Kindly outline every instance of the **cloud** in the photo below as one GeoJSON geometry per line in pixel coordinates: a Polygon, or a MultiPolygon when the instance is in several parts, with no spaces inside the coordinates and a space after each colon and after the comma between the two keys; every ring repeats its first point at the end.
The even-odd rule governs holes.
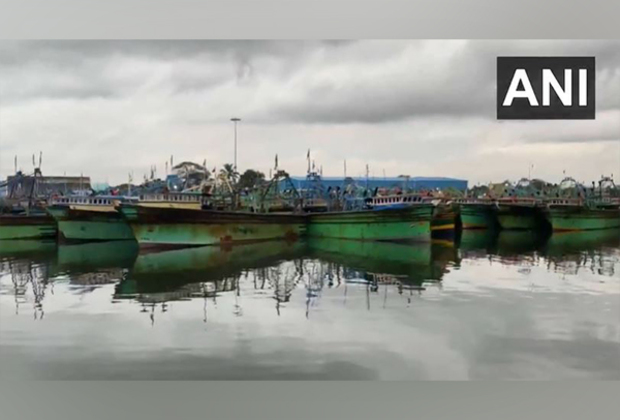
{"type": "Polygon", "coordinates": [[[620,41],[459,41],[401,40],[397,41],[56,41],[0,42],[0,175],[12,173],[14,154],[26,166],[32,153],[44,151],[44,173],[88,174],[101,181],[124,182],[129,171],[148,173],[151,165],[159,163],[160,175],[165,161],[172,154],[183,160],[207,161],[216,167],[232,160],[232,116],[242,117],[239,134],[239,165],[268,172],[276,152],[289,173],[305,172],[305,152],[309,147],[326,175],[341,175],[345,158],[350,173],[363,172],[367,162],[377,176],[402,174],[457,176],[481,183],[490,177],[519,178],[530,159],[549,177],[559,177],[564,169],[585,178],[595,178],[620,166],[620,41]],[[595,55],[597,62],[597,119],[593,121],[495,121],[495,62],[497,55],[595,55]]]}

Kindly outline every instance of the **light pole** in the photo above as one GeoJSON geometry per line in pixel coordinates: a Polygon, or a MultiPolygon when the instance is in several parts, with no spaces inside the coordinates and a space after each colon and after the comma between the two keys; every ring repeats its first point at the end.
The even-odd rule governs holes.
{"type": "Polygon", "coordinates": [[[242,119],[234,117],[236,118],[231,118],[231,120],[234,124],[234,169],[236,172],[237,168],[237,123],[241,121],[241,120],[242,119]]]}

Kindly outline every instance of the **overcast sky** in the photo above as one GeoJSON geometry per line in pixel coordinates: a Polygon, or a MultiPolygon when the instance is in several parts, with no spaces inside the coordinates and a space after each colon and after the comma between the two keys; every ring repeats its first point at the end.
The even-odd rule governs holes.
{"type": "Polygon", "coordinates": [[[12,174],[15,154],[22,169],[32,171],[32,154],[42,151],[44,175],[87,175],[97,182],[124,183],[130,170],[138,182],[153,164],[161,175],[171,154],[177,162],[190,160],[218,168],[233,160],[233,129],[230,117],[242,118],[238,134],[238,169],[256,168],[268,174],[278,153],[280,167],[292,174],[305,175],[307,148],[326,176],[343,175],[343,160],[347,160],[347,175],[363,175],[367,163],[372,175],[446,176],[467,179],[472,184],[527,177],[529,164],[535,165],[531,174],[557,183],[565,173],[588,183],[620,170],[620,41],[404,41],[124,41],[62,41],[16,42],[0,41],[0,177],[12,174]],[[595,121],[496,121],[495,70],[497,55],[587,55],[596,57],[597,117],[595,121]]]}

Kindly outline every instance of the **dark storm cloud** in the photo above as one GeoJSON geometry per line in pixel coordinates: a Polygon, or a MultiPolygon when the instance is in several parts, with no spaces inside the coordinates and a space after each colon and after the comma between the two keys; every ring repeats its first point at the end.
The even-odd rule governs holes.
{"type": "Polygon", "coordinates": [[[122,70],[112,77],[105,72],[114,64],[129,61],[139,61],[156,64],[169,63],[170,67],[168,77],[172,90],[180,92],[195,92],[209,89],[233,80],[242,83],[256,77],[262,70],[255,67],[256,59],[268,59],[280,61],[282,72],[293,72],[300,66],[296,59],[320,48],[334,48],[352,43],[348,41],[307,41],[302,42],[280,41],[206,41],[202,40],[186,41],[79,41],[21,41],[0,43],[0,86],[2,90],[4,103],[21,102],[33,99],[67,99],[112,98],[130,95],[136,86],[135,80],[124,84],[122,70]],[[226,66],[229,71],[214,75],[208,69],[226,66]],[[37,81],[19,79],[29,75],[36,75],[37,81]],[[13,83],[1,83],[1,80],[9,81],[13,83]]]}
{"type": "Polygon", "coordinates": [[[305,173],[305,152],[309,147],[325,167],[325,174],[340,174],[345,157],[350,173],[363,173],[366,165],[393,174],[441,175],[483,180],[520,175],[533,158],[552,177],[573,166],[582,178],[595,177],[618,166],[616,142],[620,136],[620,41],[490,41],[396,40],[392,41],[34,41],[18,42],[0,41],[0,172],[4,178],[12,169],[15,154],[24,163],[33,151],[44,150],[49,172],[78,174],[90,168],[93,177],[123,182],[128,171],[148,171],[155,162],[162,162],[172,154],[202,161],[205,157],[218,166],[231,161],[232,151],[230,117],[242,116],[239,163],[268,173],[276,153],[291,173],[305,173]],[[597,59],[597,121],[500,122],[495,120],[495,64],[498,55],[594,55],[597,59]]]}
{"type": "MultiPolygon", "coordinates": [[[[447,61],[429,54],[419,56],[414,49],[409,60],[403,60],[399,72],[378,77],[373,73],[368,77],[364,77],[365,70],[361,65],[341,80],[316,81],[311,78],[295,99],[277,106],[273,118],[309,123],[378,123],[399,121],[428,116],[469,117],[473,115],[495,120],[495,63],[498,56],[558,55],[572,56],[589,55],[597,58],[597,104],[599,110],[620,109],[620,41],[472,41],[465,44],[454,52],[447,61]]],[[[395,52],[394,57],[405,55],[407,44],[403,44],[403,50],[395,52]]],[[[441,51],[437,51],[440,58],[441,51]]]]}

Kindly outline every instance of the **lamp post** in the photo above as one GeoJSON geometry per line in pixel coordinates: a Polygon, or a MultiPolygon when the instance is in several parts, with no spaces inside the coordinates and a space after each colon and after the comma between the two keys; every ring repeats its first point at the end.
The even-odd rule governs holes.
{"type": "Polygon", "coordinates": [[[242,119],[234,117],[236,118],[231,118],[231,120],[234,124],[234,169],[236,172],[237,168],[237,123],[241,121],[241,120],[242,119]]]}

